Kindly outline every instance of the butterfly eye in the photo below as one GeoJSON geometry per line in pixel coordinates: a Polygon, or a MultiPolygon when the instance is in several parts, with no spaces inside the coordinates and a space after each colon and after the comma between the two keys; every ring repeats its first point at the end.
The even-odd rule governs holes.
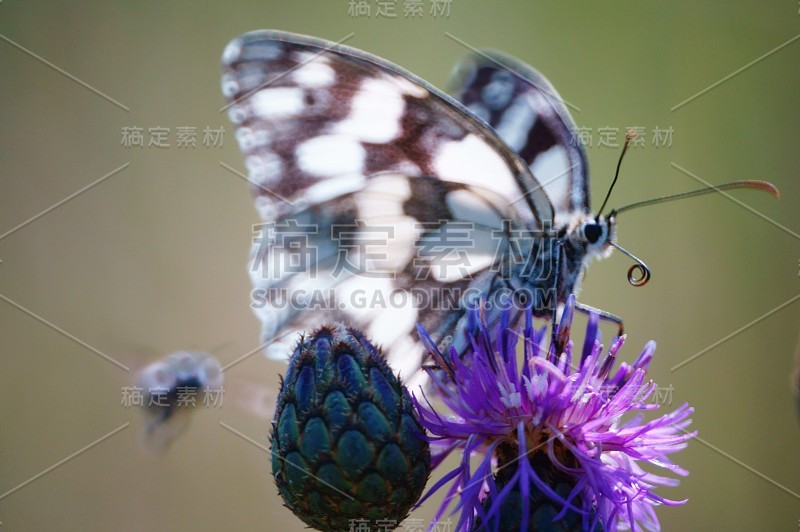
{"type": "Polygon", "coordinates": [[[591,223],[584,226],[584,234],[587,240],[591,244],[596,243],[600,238],[602,234],[602,229],[601,225],[591,223]]]}

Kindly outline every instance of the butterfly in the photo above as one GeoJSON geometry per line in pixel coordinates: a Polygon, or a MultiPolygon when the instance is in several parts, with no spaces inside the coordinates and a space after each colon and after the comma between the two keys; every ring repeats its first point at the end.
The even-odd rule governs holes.
{"type": "MultiPolygon", "coordinates": [[[[279,31],[255,31],[234,39],[223,51],[221,85],[262,220],[251,250],[252,305],[262,324],[262,340],[270,358],[286,358],[299,332],[330,320],[346,321],[380,343],[394,368],[407,378],[420,366],[422,356],[415,325],[425,326],[434,342],[465,349],[465,336],[452,333],[467,328],[468,309],[481,303],[488,323],[498,323],[505,308],[515,322],[529,305],[537,317],[553,320],[568,296],[576,291],[590,259],[607,257],[616,245],[616,215],[591,214],[587,154],[564,102],[547,79],[528,65],[499,52],[481,50],[467,57],[454,72],[451,97],[403,69],[371,54],[328,41],[279,31]]],[[[643,284],[650,276],[646,265],[638,261],[628,272],[632,284],[643,284]]],[[[622,323],[615,315],[601,311],[601,317],[622,323]]],[[[578,310],[596,310],[580,304],[578,310]]]]}

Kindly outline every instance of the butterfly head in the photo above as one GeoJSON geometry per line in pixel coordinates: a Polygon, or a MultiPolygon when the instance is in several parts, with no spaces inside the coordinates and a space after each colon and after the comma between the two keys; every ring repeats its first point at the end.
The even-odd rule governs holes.
{"type": "Polygon", "coordinates": [[[595,217],[591,216],[584,217],[578,224],[574,233],[576,240],[585,247],[587,257],[595,257],[602,258],[606,257],[611,253],[612,247],[616,239],[616,221],[614,217],[607,217],[600,215],[595,217]]]}
{"type": "Polygon", "coordinates": [[[634,260],[635,264],[629,268],[627,276],[630,283],[635,286],[642,286],[648,282],[651,274],[647,265],[635,256],[617,244],[616,225],[616,212],[612,211],[607,217],[602,215],[578,217],[568,234],[567,238],[573,247],[582,249],[584,260],[595,258],[607,258],[615,248],[634,260]]]}

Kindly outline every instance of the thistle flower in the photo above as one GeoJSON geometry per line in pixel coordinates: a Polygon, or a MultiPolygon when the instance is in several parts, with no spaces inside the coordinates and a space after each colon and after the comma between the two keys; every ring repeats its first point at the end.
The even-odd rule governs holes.
{"type": "Polygon", "coordinates": [[[326,531],[349,530],[365,524],[371,529],[377,526],[384,530],[396,527],[403,520],[422,493],[430,473],[430,449],[407,390],[392,372],[381,353],[358,330],[336,324],[322,327],[300,340],[291,358],[289,368],[282,382],[271,433],[271,452],[273,476],[286,506],[309,526],[326,531]]]}
{"type": "Polygon", "coordinates": [[[693,410],[684,404],[672,412],[645,423],[641,412],[659,407],[645,401],[657,386],[644,378],[655,349],[655,342],[649,342],[632,366],[623,362],[615,373],[611,372],[626,337],[617,338],[604,356],[596,315],[591,315],[580,357],[575,361],[569,336],[575,301],[573,296],[568,301],[550,349],[543,348],[548,329],[533,330],[530,311],[523,332],[524,356],[521,368],[516,353],[518,334],[508,327],[508,315],[504,317],[493,336],[484,321],[475,318],[476,329],[471,337],[472,354],[462,360],[453,348],[443,355],[420,327],[421,337],[442,371],[428,371],[453,416],[445,417],[436,412],[427,399],[414,399],[424,425],[431,434],[434,468],[452,452],[461,451],[461,463],[431,488],[425,498],[450,483],[448,491],[435,519],[439,520],[456,497],[461,512],[457,530],[576,530],[659,529],[654,506],[685,504],[656,495],[656,487],[677,485],[677,480],[645,471],[642,465],[659,467],[679,475],[689,474],[666,457],[684,448],[694,435],[685,431],[693,410]],[[480,455],[478,466],[472,469],[470,457],[480,455]]]}

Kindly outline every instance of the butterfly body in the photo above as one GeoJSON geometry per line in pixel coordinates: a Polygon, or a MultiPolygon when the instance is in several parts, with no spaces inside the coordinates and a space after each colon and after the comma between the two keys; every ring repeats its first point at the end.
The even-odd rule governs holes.
{"type": "Polygon", "coordinates": [[[349,322],[383,345],[391,363],[406,376],[420,366],[415,324],[423,324],[436,342],[448,342],[453,331],[463,327],[467,308],[485,299],[489,323],[499,320],[503,307],[521,308],[532,302],[535,315],[549,319],[577,288],[589,259],[608,255],[616,237],[615,220],[590,214],[587,156],[564,104],[551,84],[533,69],[497,52],[482,52],[467,59],[455,73],[454,99],[400,68],[369,54],[330,42],[277,31],[250,32],[234,40],[223,53],[222,87],[262,220],[252,250],[253,307],[263,324],[262,337],[268,357],[286,358],[299,332],[330,320],[349,322]]]}

